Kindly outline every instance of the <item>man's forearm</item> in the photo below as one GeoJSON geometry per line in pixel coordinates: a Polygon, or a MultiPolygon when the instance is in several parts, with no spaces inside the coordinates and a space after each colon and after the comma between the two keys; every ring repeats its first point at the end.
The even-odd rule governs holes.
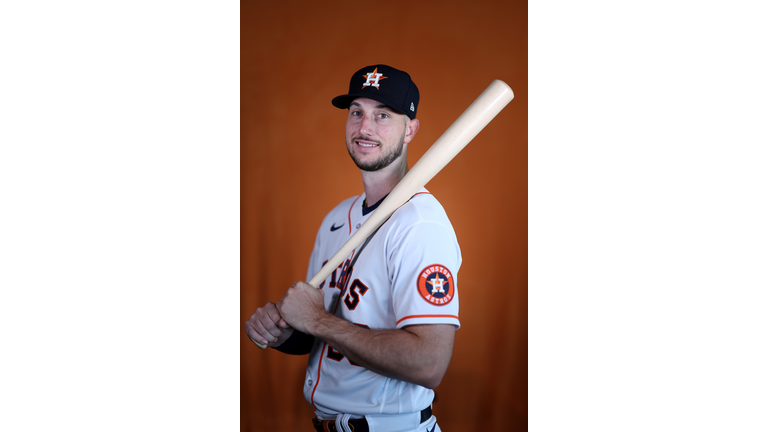
{"type": "Polygon", "coordinates": [[[424,325],[388,330],[373,330],[361,327],[330,314],[326,314],[313,323],[309,331],[315,336],[325,341],[337,351],[352,361],[372,371],[388,377],[413,383],[429,388],[434,388],[439,384],[447,369],[452,354],[454,330],[454,325],[424,325]]]}
{"type": "Polygon", "coordinates": [[[357,364],[382,375],[431,388],[438,385],[446,371],[452,354],[455,326],[448,324],[437,324],[408,326],[401,329],[383,330],[371,330],[363,328],[327,312],[323,306],[323,291],[303,282],[296,282],[276,305],[283,319],[293,328],[326,341],[338,352],[357,364]]]}

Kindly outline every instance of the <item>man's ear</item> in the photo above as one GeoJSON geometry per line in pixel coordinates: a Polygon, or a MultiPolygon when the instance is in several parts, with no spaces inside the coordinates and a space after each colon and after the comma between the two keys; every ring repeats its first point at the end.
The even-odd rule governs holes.
{"type": "Polygon", "coordinates": [[[417,132],[419,128],[419,119],[409,119],[406,124],[406,129],[404,138],[403,142],[407,144],[413,139],[417,132]]]}

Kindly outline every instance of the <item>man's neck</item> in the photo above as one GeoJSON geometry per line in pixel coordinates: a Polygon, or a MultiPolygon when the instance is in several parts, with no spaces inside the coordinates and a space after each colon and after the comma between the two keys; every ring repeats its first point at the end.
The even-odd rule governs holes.
{"type": "Polygon", "coordinates": [[[398,183],[405,175],[408,171],[408,165],[404,162],[398,166],[391,166],[375,172],[361,171],[366,198],[364,205],[367,207],[375,204],[384,197],[391,192],[398,183]]]}

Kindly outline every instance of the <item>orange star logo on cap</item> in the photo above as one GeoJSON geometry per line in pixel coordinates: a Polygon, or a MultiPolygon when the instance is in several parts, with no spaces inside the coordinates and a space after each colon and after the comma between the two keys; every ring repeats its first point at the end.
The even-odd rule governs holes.
{"type": "Polygon", "coordinates": [[[387,78],[382,73],[378,73],[375,67],[374,71],[363,75],[366,79],[362,87],[370,86],[375,87],[378,91],[379,85],[379,80],[387,78]]]}

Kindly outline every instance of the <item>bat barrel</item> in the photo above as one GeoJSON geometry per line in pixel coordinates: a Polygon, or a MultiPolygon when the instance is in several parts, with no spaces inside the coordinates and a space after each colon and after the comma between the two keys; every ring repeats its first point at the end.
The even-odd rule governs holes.
{"type": "Polygon", "coordinates": [[[493,81],[424,154],[400,182],[395,189],[404,183],[403,187],[416,192],[425,185],[457,155],[470,141],[476,137],[479,133],[514,97],[513,90],[505,83],[498,79],[493,81]]]}

